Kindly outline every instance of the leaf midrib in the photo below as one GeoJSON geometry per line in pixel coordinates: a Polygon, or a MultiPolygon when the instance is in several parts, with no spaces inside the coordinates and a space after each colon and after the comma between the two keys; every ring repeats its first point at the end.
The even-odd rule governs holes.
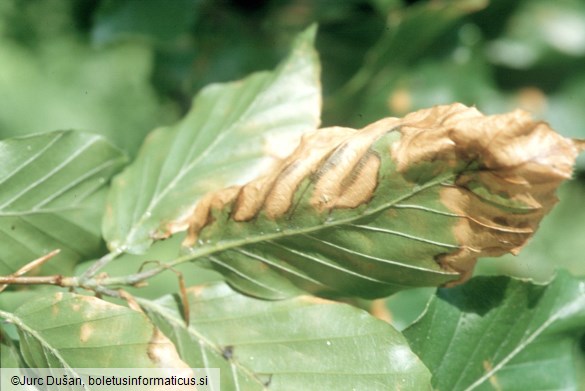
{"type": "MultiPolygon", "coordinates": [[[[197,158],[187,165],[182,165],[178,175],[174,176],[164,189],[153,198],[140,217],[133,225],[131,229],[126,236],[121,248],[127,248],[131,239],[135,234],[138,228],[143,225],[146,220],[152,215],[152,211],[167,194],[170,190],[176,186],[179,181],[208,155],[211,150],[229,134],[230,134],[237,125],[244,121],[251,110],[256,106],[260,96],[262,96],[266,90],[266,86],[264,86],[261,94],[255,96],[254,100],[249,104],[240,118],[236,121],[227,129],[220,133],[218,137],[212,141],[212,142],[197,158]]],[[[179,125],[176,129],[178,134],[181,128],[179,125]]],[[[158,179],[155,190],[155,193],[159,186],[158,179]]],[[[266,76],[264,73],[260,72],[261,76],[266,76]]],[[[190,151],[187,157],[191,155],[190,151]]],[[[160,181],[160,173],[158,178],[160,181]]]]}
{"type": "MultiPolygon", "coordinates": [[[[447,180],[452,180],[458,174],[454,173],[449,173],[448,175],[440,177],[421,186],[415,188],[410,192],[390,202],[381,205],[372,209],[368,209],[363,213],[355,216],[323,223],[324,224],[294,229],[284,229],[278,232],[273,232],[262,235],[233,240],[229,242],[218,243],[211,245],[205,245],[192,248],[189,253],[176,259],[170,263],[171,266],[188,261],[207,256],[230,249],[237,248],[252,244],[310,233],[337,226],[345,225],[365,217],[370,216],[392,207],[396,204],[432,187],[440,185],[447,180]]],[[[441,272],[424,268],[417,267],[403,263],[396,263],[400,266],[421,271],[436,273],[440,275],[451,275],[456,276],[456,273],[441,272]]]]}
{"type": "Polygon", "coordinates": [[[489,371],[488,371],[481,377],[465,389],[465,391],[471,391],[482,385],[483,383],[500,370],[509,362],[514,358],[537,338],[545,332],[548,327],[549,327],[558,320],[565,316],[575,312],[576,309],[585,307],[585,295],[580,295],[575,300],[560,308],[555,312],[540,326],[536,329],[522,341],[505,357],[489,371]]]}
{"type": "MultiPolygon", "coordinates": [[[[140,305],[155,311],[171,324],[173,328],[178,327],[184,330],[189,334],[195,336],[197,339],[196,343],[201,347],[202,353],[205,346],[211,349],[221,356],[223,354],[222,349],[192,327],[190,326],[185,326],[183,319],[178,318],[172,314],[170,310],[163,306],[160,306],[153,301],[139,298],[135,298],[140,305]]],[[[243,366],[238,362],[233,360],[225,360],[232,366],[237,367],[251,379],[264,389],[265,389],[265,385],[256,377],[254,373],[250,371],[247,367],[243,366]]],[[[237,378],[234,374],[233,379],[237,384],[237,378]]]]}

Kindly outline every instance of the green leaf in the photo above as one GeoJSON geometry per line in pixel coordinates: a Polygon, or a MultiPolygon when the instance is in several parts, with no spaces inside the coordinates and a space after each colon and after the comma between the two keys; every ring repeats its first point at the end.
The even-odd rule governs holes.
{"type": "MultiPolygon", "coordinates": [[[[487,46],[487,54],[491,61],[498,65],[524,70],[535,67],[540,67],[548,70],[547,75],[560,68],[564,70],[578,62],[572,63],[570,58],[581,58],[585,53],[585,45],[582,41],[570,39],[566,34],[567,30],[585,32],[585,7],[582,2],[573,0],[552,2],[545,0],[533,0],[535,1],[520,2],[518,8],[507,23],[505,31],[487,46]]],[[[558,76],[554,74],[548,76],[553,80],[565,77],[568,72],[559,72],[558,76]]],[[[550,83],[549,79],[540,83],[550,83]]]]}
{"type": "Polygon", "coordinates": [[[377,390],[399,389],[404,390],[423,390],[429,388],[429,375],[426,369],[412,353],[402,336],[389,325],[353,307],[310,297],[300,297],[290,300],[270,302],[250,298],[234,292],[225,283],[206,287],[192,287],[188,292],[190,311],[189,325],[185,324],[177,296],[166,296],[156,301],[138,300],[141,305],[159,328],[174,342],[183,360],[193,367],[220,367],[222,390],[332,390],[336,389],[377,390]]]}
{"type": "Polygon", "coordinates": [[[426,57],[433,43],[446,34],[456,22],[465,16],[481,9],[487,5],[487,0],[466,0],[460,1],[440,0],[431,2],[420,2],[411,6],[392,11],[387,20],[387,27],[377,42],[366,55],[362,66],[326,108],[328,109],[324,114],[327,123],[333,117],[339,124],[340,118],[353,125],[361,126],[389,114],[387,103],[397,77],[409,71],[409,66],[426,57]]]}
{"type": "Polygon", "coordinates": [[[0,275],[13,273],[25,264],[58,248],[62,252],[49,262],[44,270],[54,273],[68,273],[77,261],[94,257],[102,247],[99,225],[102,216],[105,194],[104,190],[109,180],[123,165],[125,158],[121,151],[99,136],[71,131],[60,131],[0,141],[0,275]]]}
{"type": "MultiPolygon", "coordinates": [[[[585,74],[580,74],[576,77],[570,78],[565,84],[562,89],[555,94],[549,96],[542,116],[560,131],[565,136],[585,139],[585,127],[578,125],[585,120],[585,115],[579,102],[582,102],[585,97],[585,74]]],[[[585,171],[585,155],[581,155],[577,162],[577,166],[581,171],[585,171]]]]}
{"type": "Polygon", "coordinates": [[[1,368],[22,368],[24,365],[17,346],[14,340],[12,340],[8,334],[4,329],[4,324],[0,328],[0,360],[1,368]]]}
{"type": "Polygon", "coordinates": [[[439,289],[423,317],[404,332],[413,349],[433,373],[433,387],[437,390],[517,390],[540,389],[579,389],[577,357],[585,354],[577,344],[585,329],[585,279],[572,277],[567,272],[559,272],[555,279],[545,286],[506,277],[476,277],[464,285],[449,289],[439,289]]]}
{"type": "MultiPolygon", "coordinates": [[[[37,10],[39,17],[34,24],[45,26],[39,33],[41,40],[35,43],[36,50],[0,37],[0,73],[11,77],[0,77],[0,138],[5,138],[61,129],[77,129],[101,134],[114,144],[131,155],[135,155],[141,142],[149,131],[159,124],[168,123],[176,118],[174,108],[163,107],[149,82],[152,70],[152,53],[146,46],[135,43],[126,43],[98,50],[83,45],[73,36],[69,35],[48,40],[47,13],[55,17],[57,5],[47,6],[45,10],[37,10]]],[[[76,21],[68,20],[62,23],[68,26],[75,25],[76,21]]],[[[37,14],[29,10],[17,14],[37,14]]],[[[41,5],[35,1],[26,5],[41,5]]]]}
{"type": "Polygon", "coordinates": [[[519,251],[537,228],[539,222],[556,201],[555,190],[562,181],[570,177],[577,152],[576,144],[552,131],[547,125],[534,122],[527,113],[517,112],[494,116],[484,116],[476,110],[459,104],[416,111],[401,119],[387,117],[360,130],[338,127],[321,129],[304,137],[299,148],[274,171],[241,187],[232,187],[207,195],[197,206],[189,221],[191,226],[185,242],[192,252],[184,258],[202,258],[212,267],[225,275],[230,283],[249,294],[272,298],[296,294],[303,290],[321,295],[379,297],[410,287],[434,286],[469,277],[479,256],[496,256],[519,251]]]}
{"type": "Polygon", "coordinates": [[[17,327],[20,338],[20,349],[29,367],[40,368],[160,368],[186,367],[178,357],[174,345],[157,330],[143,313],[125,307],[112,304],[96,298],[74,294],[58,292],[49,296],[45,295],[23,305],[13,313],[0,311],[0,316],[17,327]]]}
{"type": "Polygon", "coordinates": [[[36,289],[17,290],[13,291],[7,290],[2,292],[0,296],[0,310],[7,312],[14,312],[24,303],[28,302],[37,298],[43,295],[55,293],[62,288],[52,286],[46,287],[42,287],[38,286],[40,287],[35,287],[36,289]],[[54,290],[48,293],[47,292],[48,290],[54,290]]]}
{"type": "Polygon", "coordinates": [[[441,0],[434,4],[426,3],[420,3],[406,9],[394,16],[397,20],[390,21],[387,30],[378,43],[372,50],[365,62],[362,72],[374,75],[391,64],[398,65],[403,65],[423,55],[432,42],[436,40],[456,21],[466,15],[484,8],[488,2],[484,0],[469,0],[459,1],[441,0]]]}
{"type": "Polygon", "coordinates": [[[378,11],[380,13],[385,16],[390,12],[393,10],[399,9],[404,6],[402,0],[370,0],[370,2],[378,11]]]}
{"type": "Polygon", "coordinates": [[[238,82],[213,85],[206,88],[195,98],[192,111],[177,126],[156,130],[147,138],[135,162],[114,181],[109,197],[108,209],[103,226],[104,235],[111,249],[119,249],[132,253],[143,253],[156,238],[164,237],[183,228],[175,222],[190,212],[199,198],[207,192],[252,179],[274,161],[274,157],[285,157],[297,143],[301,133],[314,129],[319,123],[320,102],[319,71],[317,56],[312,46],[316,28],[310,28],[298,38],[288,59],[273,72],[258,73],[238,82]]]}
{"type": "Polygon", "coordinates": [[[192,25],[195,19],[198,0],[175,0],[171,2],[145,1],[119,0],[117,1],[106,1],[101,4],[96,16],[96,20],[92,32],[92,37],[94,41],[100,44],[115,42],[121,38],[143,36],[152,37],[162,41],[170,40],[176,38],[182,33],[186,33],[188,28],[192,25]]]}
{"type": "Polygon", "coordinates": [[[390,315],[391,324],[398,330],[401,331],[411,324],[423,314],[430,299],[434,295],[435,289],[433,288],[417,288],[413,289],[404,290],[392,295],[384,300],[385,309],[387,309],[390,315]]]}
{"type": "MultiPolygon", "coordinates": [[[[448,104],[452,102],[459,102],[471,105],[476,105],[483,111],[490,113],[496,113],[508,110],[514,110],[516,106],[508,105],[509,101],[495,88],[495,83],[489,74],[490,70],[483,61],[476,55],[471,53],[471,49],[460,45],[462,56],[471,56],[467,60],[455,61],[450,57],[441,61],[427,61],[418,66],[413,66],[410,72],[400,76],[386,98],[389,108],[393,115],[403,115],[411,111],[440,104],[448,104]]],[[[474,30],[471,28],[461,31],[474,30]]]]}

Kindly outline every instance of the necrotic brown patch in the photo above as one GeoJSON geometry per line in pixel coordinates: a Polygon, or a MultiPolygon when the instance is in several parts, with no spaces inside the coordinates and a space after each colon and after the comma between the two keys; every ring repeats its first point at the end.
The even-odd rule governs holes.
{"type": "Polygon", "coordinates": [[[373,153],[368,153],[361,159],[349,176],[345,178],[342,184],[342,191],[335,204],[335,207],[346,208],[354,208],[362,204],[369,202],[377,185],[378,175],[381,163],[380,158],[373,153]]]}
{"type": "Polygon", "coordinates": [[[380,157],[375,155],[371,150],[373,143],[395,126],[397,119],[390,118],[375,123],[361,130],[336,148],[334,152],[327,158],[315,175],[315,187],[310,201],[311,205],[319,211],[329,210],[333,208],[353,208],[370,200],[376,187],[378,173],[381,163],[380,157]]]}

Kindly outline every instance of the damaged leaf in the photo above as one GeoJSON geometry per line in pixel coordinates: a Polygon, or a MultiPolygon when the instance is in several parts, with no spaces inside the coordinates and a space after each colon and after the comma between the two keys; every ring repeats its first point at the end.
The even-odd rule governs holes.
{"type": "Polygon", "coordinates": [[[403,336],[388,324],[373,317],[363,311],[347,305],[307,296],[274,302],[254,299],[235,292],[224,283],[214,285],[192,287],[188,291],[191,314],[188,326],[183,318],[179,297],[168,295],[154,301],[139,299],[140,304],[158,327],[175,343],[182,358],[192,367],[220,368],[222,390],[363,390],[429,390],[430,374],[410,349],[403,336]]]}
{"type": "Polygon", "coordinates": [[[155,130],[146,139],[137,158],[122,174],[115,178],[108,199],[108,207],[103,224],[103,233],[111,250],[120,250],[135,254],[144,253],[154,240],[164,238],[187,227],[179,222],[192,212],[195,202],[203,195],[229,185],[245,183],[271,167],[279,159],[286,156],[295,148],[302,133],[313,130],[318,126],[321,101],[319,79],[319,63],[313,45],[316,30],[313,26],[299,36],[288,58],[273,72],[257,73],[241,81],[212,85],[206,88],[195,98],[192,109],[183,120],[173,127],[155,130]]]}
{"type": "Polygon", "coordinates": [[[48,296],[40,296],[19,307],[14,313],[0,311],[0,316],[15,325],[20,336],[20,349],[29,367],[40,368],[189,368],[179,357],[173,344],[153,325],[143,313],[106,302],[97,298],[68,293],[59,292],[48,296]]]}
{"type": "Polygon", "coordinates": [[[579,147],[579,143],[556,134],[546,123],[532,120],[526,112],[518,111],[502,115],[484,116],[474,108],[453,104],[414,112],[401,119],[388,117],[359,130],[337,127],[322,129],[304,136],[300,146],[272,172],[243,186],[236,186],[205,195],[189,220],[189,232],[184,244],[191,248],[193,258],[204,256],[210,266],[226,275],[231,284],[249,293],[266,297],[280,297],[303,290],[323,295],[348,295],[372,298],[386,295],[407,287],[437,285],[466,280],[471,273],[478,257],[517,253],[535,231],[541,219],[556,202],[555,191],[562,181],[570,178],[579,147]]]}

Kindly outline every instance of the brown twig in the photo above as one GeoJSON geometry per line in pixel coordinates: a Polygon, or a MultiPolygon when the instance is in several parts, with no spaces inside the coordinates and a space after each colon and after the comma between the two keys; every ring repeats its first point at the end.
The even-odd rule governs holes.
{"type": "MultiPolygon", "coordinates": [[[[181,274],[172,268],[174,266],[189,261],[193,261],[194,256],[191,252],[168,263],[155,262],[159,265],[149,270],[142,271],[142,267],[137,273],[123,276],[117,276],[111,277],[104,273],[99,275],[94,275],[99,268],[92,268],[91,273],[85,273],[80,276],[68,277],[61,275],[30,277],[16,276],[17,273],[7,276],[0,276],[0,286],[5,285],[51,285],[69,288],[80,288],[92,291],[97,294],[101,294],[113,297],[121,298],[118,291],[107,287],[118,286],[138,286],[148,279],[168,270],[175,272],[179,278],[179,286],[181,298],[184,307],[183,312],[186,322],[188,322],[189,309],[184,281],[181,274]]],[[[112,252],[96,262],[102,266],[116,258],[121,253],[117,252],[112,252]]],[[[203,255],[207,252],[212,252],[216,250],[206,249],[202,253],[195,257],[203,259],[203,255]]],[[[39,259],[27,264],[26,266],[33,264],[36,266],[43,262],[39,259]]],[[[56,255],[51,253],[42,257],[46,262],[46,258],[56,255]]]]}
{"type": "Polygon", "coordinates": [[[50,276],[40,276],[36,277],[18,276],[0,276],[0,284],[5,285],[54,285],[64,287],[70,287],[79,286],[76,284],[71,282],[72,279],[69,277],[65,277],[61,275],[52,275],[50,276]]]}
{"type": "MultiPolygon", "coordinates": [[[[35,268],[39,267],[55,256],[60,253],[61,249],[55,249],[47,254],[36,259],[26,264],[16,271],[8,276],[2,277],[0,275],[0,293],[10,284],[20,284],[14,281],[33,278],[39,278],[37,277],[30,277],[22,278],[21,276],[27,273],[35,268]]],[[[48,283],[44,282],[38,284],[43,284],[60,285],[60,283],[48,283]]],[[[51,276],[55,279],[62,278],[62,276],[51,276]]]]}

